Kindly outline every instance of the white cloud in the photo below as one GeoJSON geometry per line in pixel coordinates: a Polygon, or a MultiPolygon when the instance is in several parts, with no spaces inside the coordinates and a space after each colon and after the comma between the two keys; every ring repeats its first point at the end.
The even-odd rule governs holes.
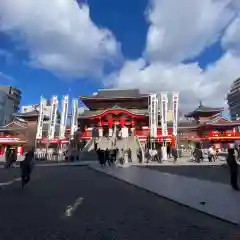
{"type": "Polygon", "coordinates": [[[119,46],[111,32],[106,29],[99,28],[91,21],[89,13],[89,7],[85,5],[78,6],[77,1],[71,0],[43,0],[39,1],[31,0],[14,0],[14,2],[7,0],[0,0],[0,31],[11,33],[21,39],[21,43],[29,50],[30,62],[37,67],[44,68],[58,74],[60,73],[72,76],[82,77],[90,75],[101,76],[105,61],[113,61],[117,55],[119,46]]]}
{"type": "Polygon", "coordinates": [[[112,84],[119,87],[131,88],[132,87],[140,88],[143,92],[172,91],[179,91],[180,95],[181,107],[185,109],[196,107],[197,101],[201,99],[207,104],[217,106],[223,106],[225,102],[224,98],[233,80],[240,76],[240,57],[234,53],[240,47],[239,32],[239,26],[237,18],[240,10],[236,4],[240,4],[238,0],[183,0],[179,1],[173,0],[153,0],[152,10],[148,12],[148,16],[150,23],[147,39],[146,50],[142,58],[132,61],[126,61],[121,70],[117,73],[112,74],[104,84],[112,84]],[[196,57],[204,50],[222,37],[224,32],[223,44],[225,47],[226,52],[216,63],[208,65],[205,69],[202,69],[197,62],[185,64],[184,60],[196,57]]]}
{"type": "Polygon", "coordinates": [[[234,16],[234,11],[229,6],[230,0],[183,0],[179,1],[171,0],[152,0],[152,7],[149,12],[148,17],[151,25],[150,25],[147,37],[147,42],[146,53],[150,60],[157,60],[175,62],[179,62],[196,57],[207,47],[218,40],[220,34],[231,20],[234,16]]]}
{"type": "Polygon", "coordinates": [[[204,100],[204,104],[219,105],[217,104],[224,105],[224,96],[233,80],[240,76],[240,59],[228,53],[226,55],[213,65],[211,65],[204,71],[199,67],[197,63],[169,65],[158,62],[147,65],[143,58],[135,61],[127,61],[119,73],[111,75],[107,82],[114,82],[117,87],[133,88],[132,87],[138,88],[143,92],[174,91],[180,91],[181,95],[181,104],[183,108],[191,108],[200,99],[204,100]]]}
{"type": "Polygon", "coordinates": [[[222,40],[222,46],[226,49],[227,49],[232,52],[232,53],[240,56],[240,16],[233,21],[226,31],[226,32],[222,40]]]}

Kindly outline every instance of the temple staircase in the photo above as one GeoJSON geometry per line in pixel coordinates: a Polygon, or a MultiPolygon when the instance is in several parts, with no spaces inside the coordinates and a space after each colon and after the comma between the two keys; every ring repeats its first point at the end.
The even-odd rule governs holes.
{"type": "Polygon", "coordinates": [[[138,161],[137,154],[137,150],[138,152],[139,147],[138,143],[135,137],[133,136],[129,136],[127,139],[127,149],[131,148],[129,149],[131,149],[131,153],[132,161],[133,163],[137,163],[138,161]]]}
{"type": "Polygon", "coordinates": [[[90,140],[89,140],[83,149],[81,153],[80,158],[79,160],[82,161],[96,161],[98,159],[97,154],[94,149],[94,140],[92,139],[90,140]]]}

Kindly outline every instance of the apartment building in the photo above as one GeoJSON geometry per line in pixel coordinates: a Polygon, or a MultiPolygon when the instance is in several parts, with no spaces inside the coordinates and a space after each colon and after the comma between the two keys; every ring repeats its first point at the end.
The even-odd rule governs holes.
{"type": "Polygon", "coordinates": [[[227,97],[227,101],[231,118],[233,120],[235,120],[239,118],[240,116],[240,78],[237,78],[232,84],[228,92],[227,97]]]}
{"type": "Polygon", "coordinates": [[[0,85],[0,126],[4,125],[12,121],[13,119],[13,113],[16,113],[19,109],[19,107],[21,99],[21,91],[15,87],[9,86],[0,85]]]}

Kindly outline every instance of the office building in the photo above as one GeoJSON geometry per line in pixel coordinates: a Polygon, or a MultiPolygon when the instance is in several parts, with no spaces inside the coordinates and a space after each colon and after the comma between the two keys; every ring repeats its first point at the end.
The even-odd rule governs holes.
{"type": "Polygon", "coordinates": [[[235,120],[239,118],[240,116],[240,78],[237,78],[232,84],[228,92],[227,97],[227,101],[229,108],[230,115],[232,120],[235,120]]]}
{"type": "Polygon", "coordinates": [[[21,91],[15,87],[9,86],[0,85],[0,124],[1,126],[6,124],[12,121],[13,119],[13,114],[17,112],[19,109],[19,107],[21,99],[21,91]]]}

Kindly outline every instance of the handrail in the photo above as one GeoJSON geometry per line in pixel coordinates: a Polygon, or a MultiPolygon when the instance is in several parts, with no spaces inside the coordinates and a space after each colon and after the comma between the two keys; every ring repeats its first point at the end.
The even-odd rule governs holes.
{"type": "Polygon", "coordinates": [[[139,147],[140,148],[142,157],[141,161],[143,164],[144,160],[144,154],[145,156],[144,152],[143,147],[138,137],[136,136],[135,135],[135,139],[137,143],[137,144],[139,147]]]}
{"type": "Polygon", "coordinates": [[[91,146],[92,146],[94,139],[93,138],[89,140],[84,147],[82,151],[88,151],[91,146]]]}

